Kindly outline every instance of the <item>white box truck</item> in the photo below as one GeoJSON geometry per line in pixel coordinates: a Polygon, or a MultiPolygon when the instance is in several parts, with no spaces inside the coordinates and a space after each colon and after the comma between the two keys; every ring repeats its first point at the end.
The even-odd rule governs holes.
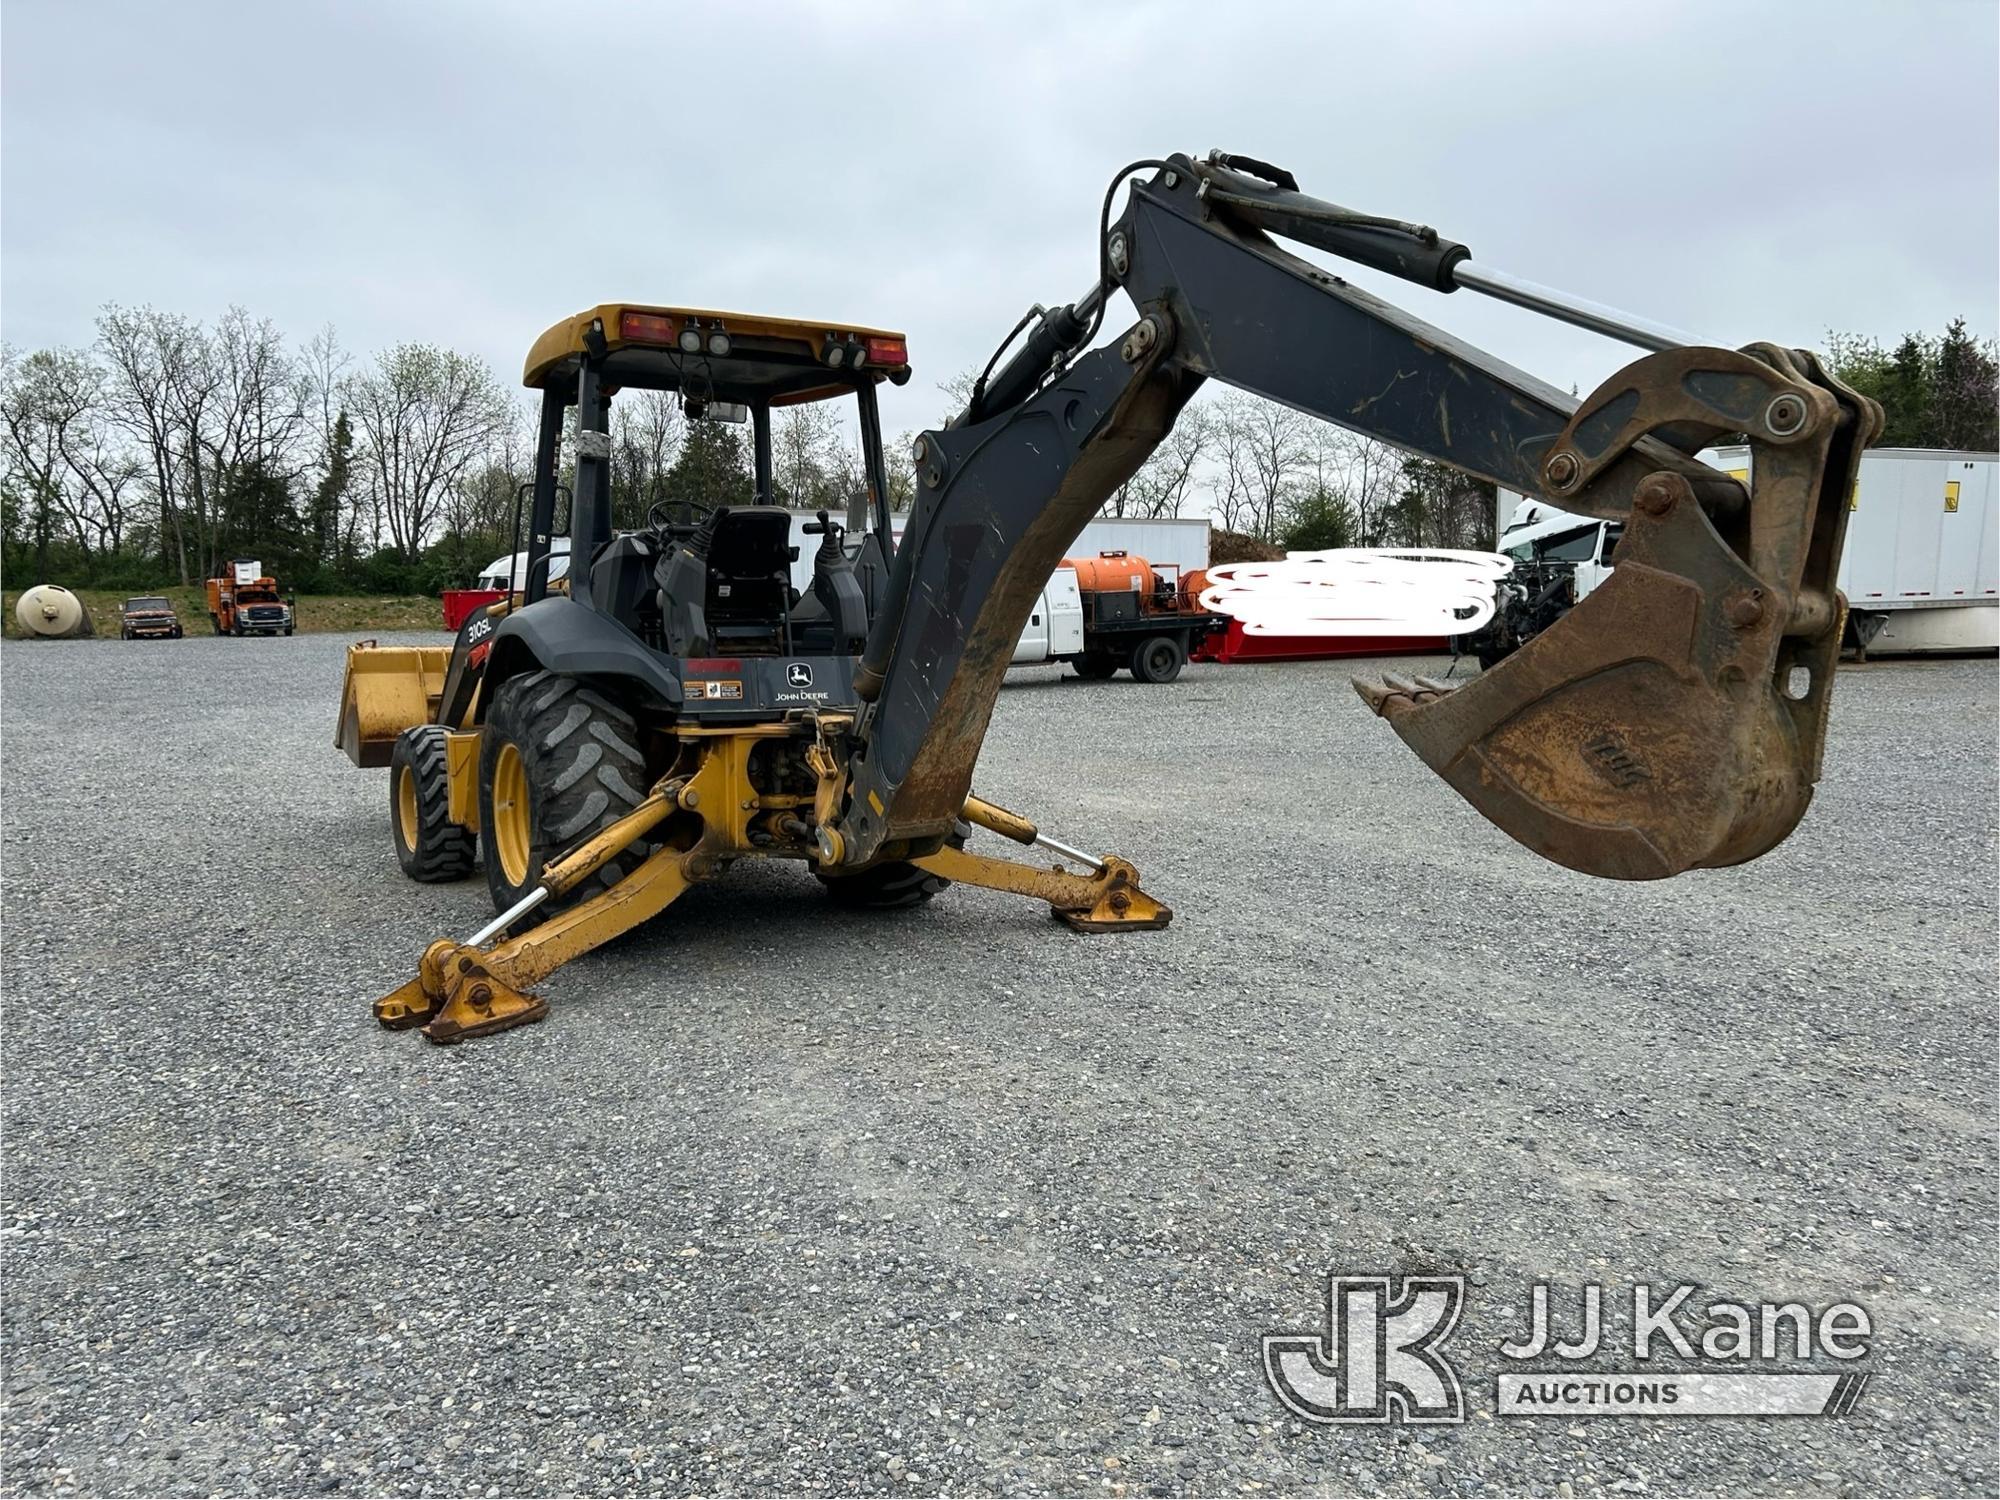
{"type": "MultiPolygon", "coordinates": [[[[1877,655],[2000,650],[2000,455],[1927,449],[1875,449],[1862,457],[1837,583],[1849,602],[1848,645],[1877,655]]],[[[1526,576],[1569,575],[1573,598],[1549,601],[1521,637],[1535,633],[1609,575],[1621,524],[1566,513],[1544,500],[1502,489],[1498,494],[1504,523],[1498,546],[1526,576]]],[[[1714,467],[1748,480],[1750,451],[1742,445],[1706,450],[1699,456],[1714,467]]]]}

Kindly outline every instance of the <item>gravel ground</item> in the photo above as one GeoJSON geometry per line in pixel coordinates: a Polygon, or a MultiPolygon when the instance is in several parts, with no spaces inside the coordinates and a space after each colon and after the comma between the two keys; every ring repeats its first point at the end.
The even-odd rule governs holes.
{"type": "Polygon", "coordinates": [[[1063,837],[1128,855],[1179,915],[1168,932],[1086,939],[1018,900],[959,888],[916,914],[840,918],[799,868],[743,869],[551,981],[548,1024],[450,1050],[374,1027],[367,1001],[408,976],[424,944],[484,919],[484,886],[405,883],[388,846],[385,772],[355,772],[330,745],[343,642],[274,639],[5,646],[5,1488],[12,1493],[802,1491],[1991,1494],[1995,1492],[1996,673],[1992,661],[1875,665],[1842,672],[1820,800],[1797,836],[1756,865],[1643,888],[1594,882],[1534,860],[1465,807],[1352,698],[1343,665],[1195,668],[1168,690],[1018,672],[1003,695],[978,786],[1063,837]],[[1861,1301],[1876,1318],[1871,1389],[1847,1420],[1495,1420],[1491,1374],[1533,1281],[1696,1282],[1739,1300],[1861,1301]],[[1467,1273],[1468,1316],[1452,1342],[1476,1411],[1462,1428],[1298,1427],[1261,1380],[1258,1335],[1315,1325],[1327,1270],[1467,1273]]]}

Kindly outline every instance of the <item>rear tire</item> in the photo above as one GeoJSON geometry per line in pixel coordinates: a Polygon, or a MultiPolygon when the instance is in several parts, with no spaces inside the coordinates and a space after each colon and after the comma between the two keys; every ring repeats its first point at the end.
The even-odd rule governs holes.
{"type": "MultiPolygon", "coordinates": [[[[485,872],[495,911],[505,911],[536,887],[546,866],[573,845],[596,834],[639,806],[651,786],[636,722],[629,710],[574,678],[543,670],[507,680],[495,696],[481,735],[479,790],[485,872]]],[[[644,842],[616,857],[573,891],[545,902],[527,924],[615,885],[650,852],[644,842]]]]}
{"type": "Polygon", "coordinates": [[[1185,652],[1179,640],[1173,636],[1161,635],[1143,639],[1133,650],[1130,666],[1134,678],[1141,682],[1157,685],[1171,683],[1178,677],[1185,662],[1185,652]]]}
{"type": "Polygon", "coordinates": [[[221,638],[225,633],[220,618],[216,614],[211,614],[210,619],[214,635],[221,638]]]}
{"type": "Polygon", "coordinates": [[[392,836],[399,865],[406,876],[422,883],[438,883],[463,879],[472,872],[476,860],[475,835],[450,820],[446,732],[440,725],[420,725],[404,731],[394,743],[390,765],[390,801],[392,836]]]}

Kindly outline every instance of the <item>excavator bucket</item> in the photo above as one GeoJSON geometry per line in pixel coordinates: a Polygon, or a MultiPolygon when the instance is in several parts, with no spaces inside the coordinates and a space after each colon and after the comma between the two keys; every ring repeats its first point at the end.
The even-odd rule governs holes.
{"type": "Polygon", "coordinates": [[[1462,686],[1390,675],[1355,687],[1416,753],[1498,827],[1543,856],[1586,874],[1644,880],[1747,861],[1777,845],[1802,818],[1819,772],[1827,709],[1846,609],[1832,585],[1860,454],[1880,430],[1881,410],[1828,377],[1809,355],[1758,344],[1745,351],[1682,349],[1639,359],[1584,402],[1541,464],[1550,499],[1567,509],[1626,521],[1613,575],[1559,622],[1494,669],[1462,686]],[[1685,457],[1701,444],[1735,431],[1749,436],[1754,458],[1747,488],[1685,457]]]}

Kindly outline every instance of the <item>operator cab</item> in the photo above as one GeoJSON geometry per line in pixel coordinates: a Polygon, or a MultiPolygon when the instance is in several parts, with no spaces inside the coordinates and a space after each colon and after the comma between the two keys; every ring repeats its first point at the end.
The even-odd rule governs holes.
{"type": "Polygon", "coordinates": [[[523,383],[543,393],[526,546],[525,602],[530,609],[549,596],[565,441],[573,413],[575,482],[569,503],[569,600],[608,618],[664,659],[660,667],[689,688],[686,707],[748,716],[800,698],[760,691],[760,684],[798,688],[814,680],[834,685],[809,700],[842,702],[888,576],[893,546],[876,390],[882,380],[901,385],[910,377],[905,336],[887,330],[654,306],[605,304],[557,324],[537,340],[527,360],[523,383]],[[609,412],[618,391],[653,390],[677,394],[691,433],[712,422],[748,425],[751,441],[750,504],[733,503],[719,490],[655,503],[640,529],[613,536],[609,412]],[[773,411],[786,405],[835,400],[853,401],[867,490],[840,519],[822,512],[803,532],[819,537],[808,588],[794,586],[794,518],[773,480],[773,411]],[[793,665],[801,656],[836,658],[820,675],[793,665]]]}

